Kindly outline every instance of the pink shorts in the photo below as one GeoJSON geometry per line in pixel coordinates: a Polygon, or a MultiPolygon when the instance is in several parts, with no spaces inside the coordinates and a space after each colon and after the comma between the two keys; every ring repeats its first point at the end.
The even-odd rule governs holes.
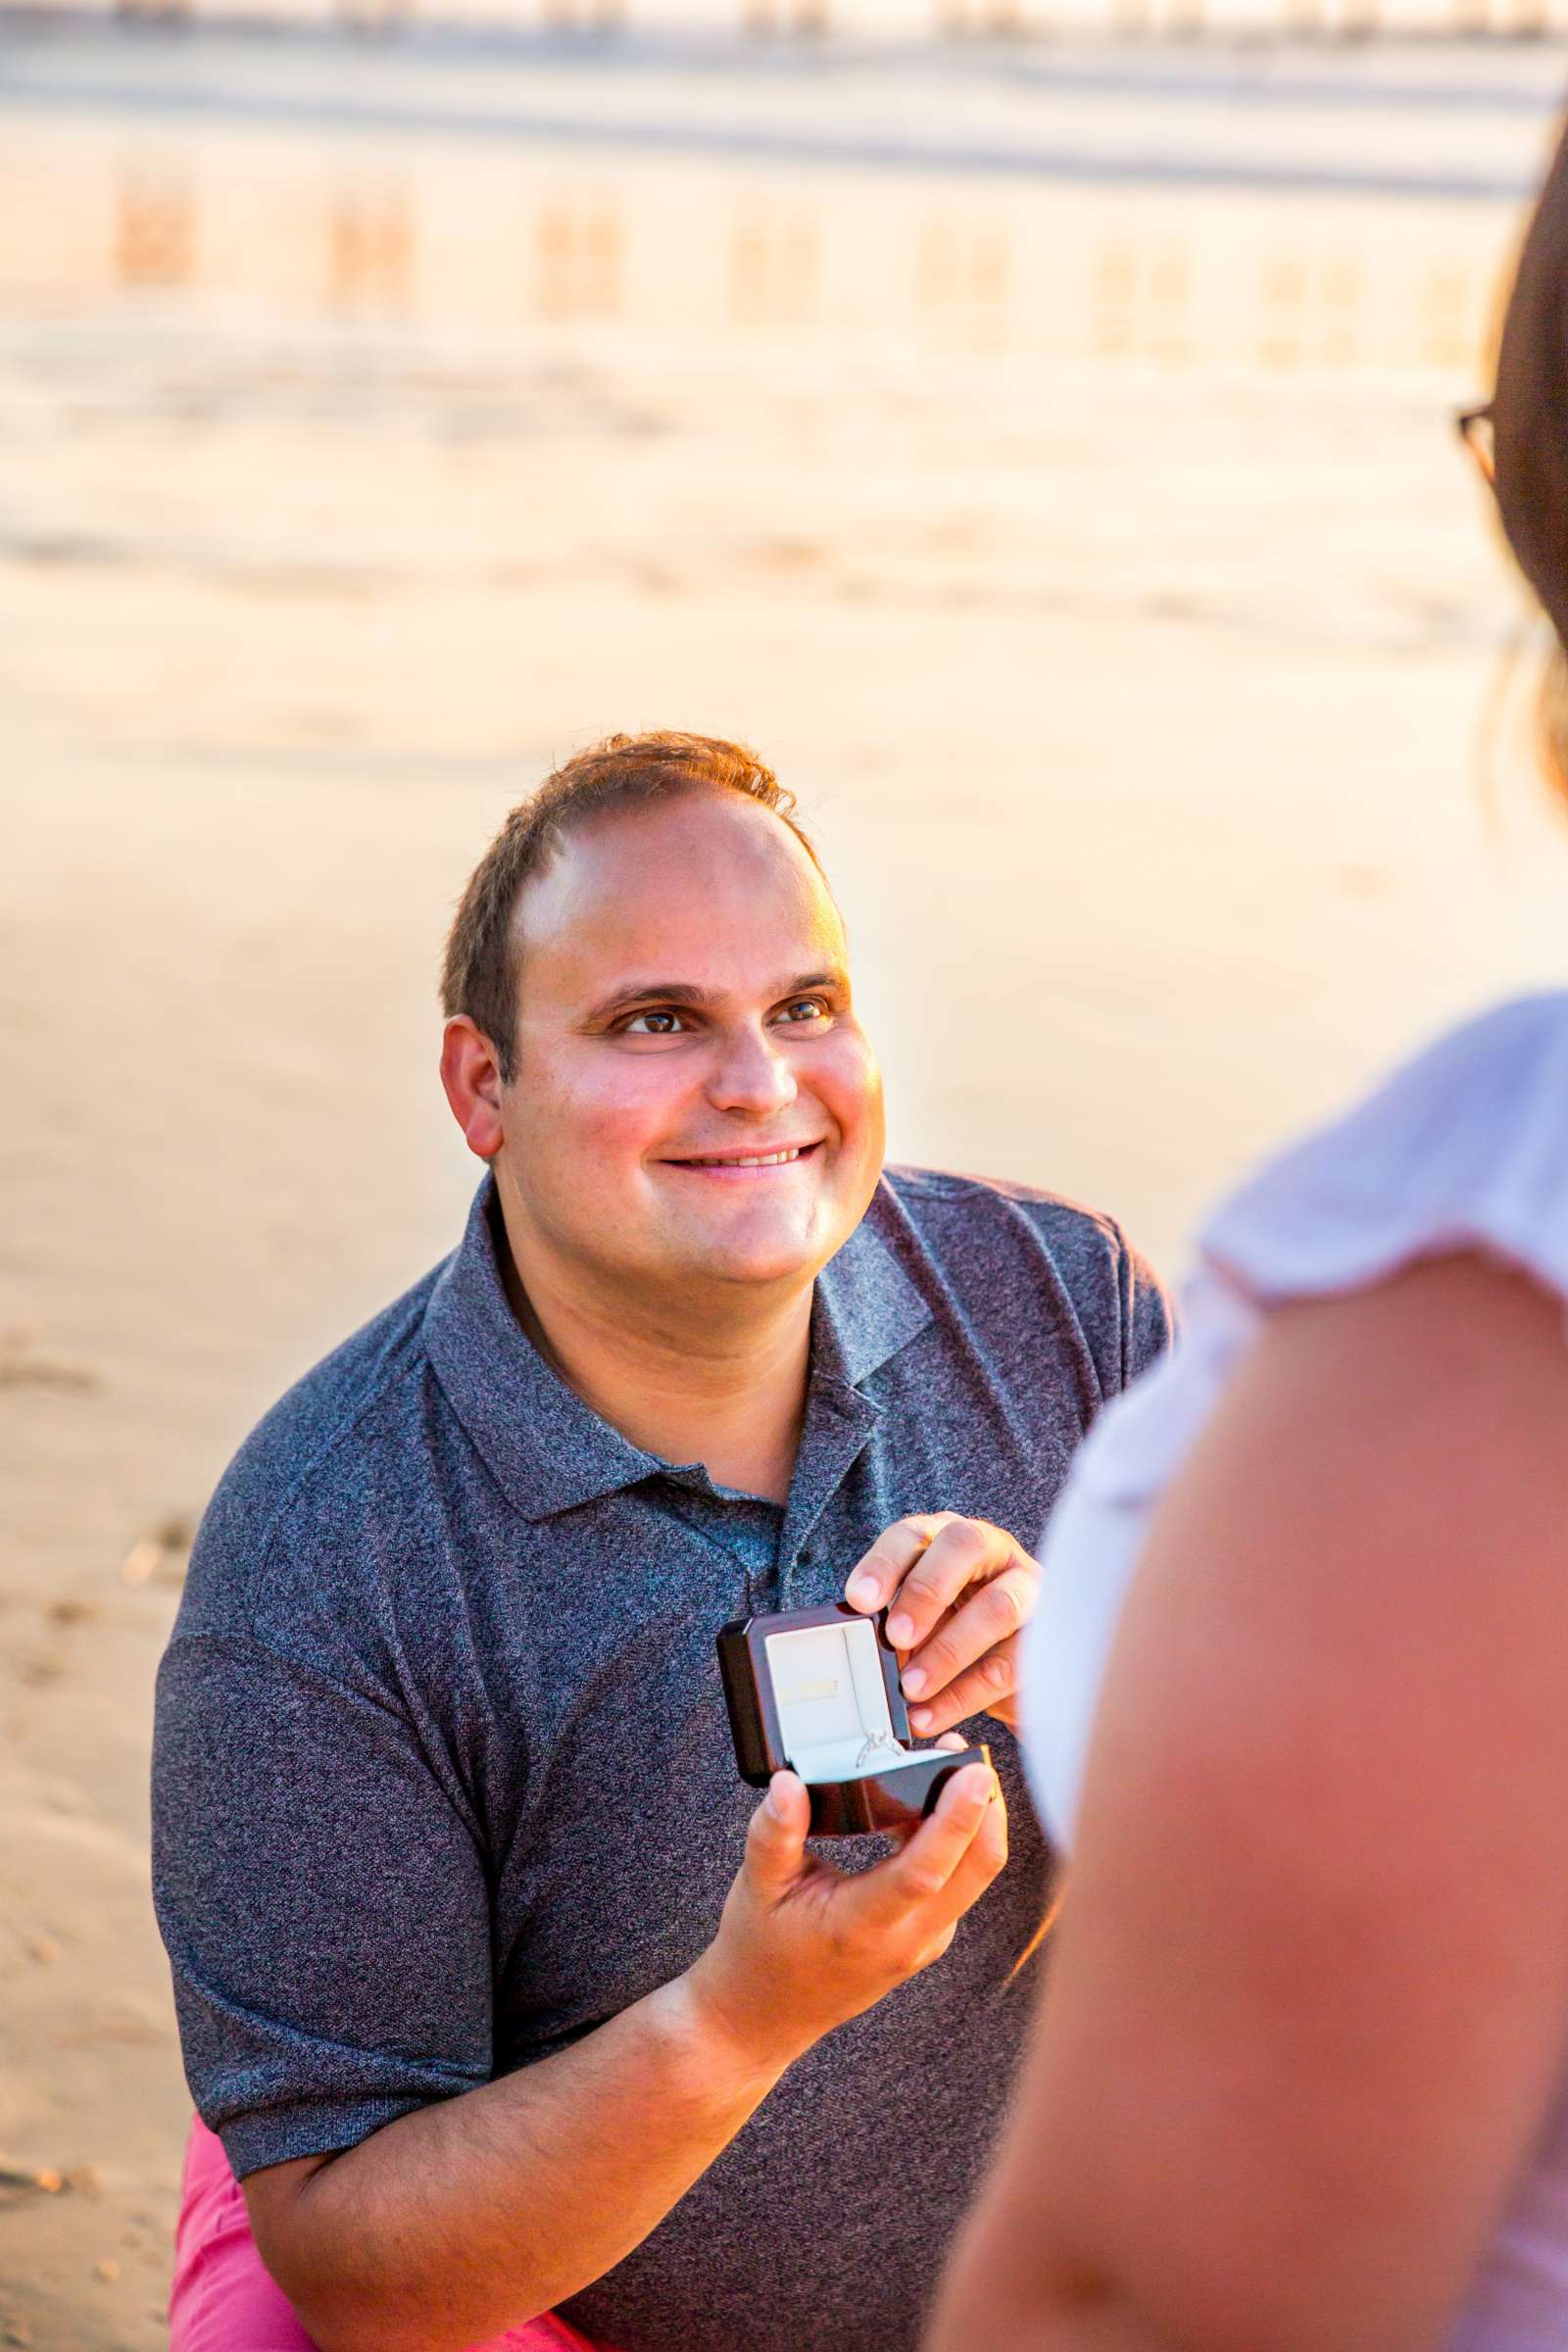
{"type": "MultiPolygon", "coordinates": [[[[194,2117],[184,2164],[170,2305],[170,2352],[317,2352],[286,2298],[265,2269],[251,2233],[244,2199],[218,2137],[194,2117]]],[[[555,2316],[547,2315],[475,2347],[473,2352],[596,2352],[586,2338],[555,2316]]]]}

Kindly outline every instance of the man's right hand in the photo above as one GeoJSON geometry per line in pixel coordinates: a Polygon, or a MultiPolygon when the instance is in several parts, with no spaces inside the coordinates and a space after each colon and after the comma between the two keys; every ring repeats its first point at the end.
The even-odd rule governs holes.
{"type": "Polygon", "coordinates": [[[806,1787],[793,1772],[778,1772],[750,1825],[745,1860],[727,1897],[715,1940],[688,1973],[688,1987],[710,2019],[765,2067],[790,2063],[830,2030],[861,2012],[947,1952],[959,1920],[1003,1869],[1007,1850],[1005,1807],[995,1774],[987,1765],[964,1766],[946,1786],[933,1812],[893,1856],[861,1874],[845,1875],[806,1849],[810,1804],[806,1787]]]}

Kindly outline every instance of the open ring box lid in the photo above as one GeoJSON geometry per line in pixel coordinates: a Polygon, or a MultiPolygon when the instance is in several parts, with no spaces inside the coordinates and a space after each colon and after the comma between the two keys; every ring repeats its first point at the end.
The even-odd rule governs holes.
{"type": "Polygon", "coordinates": [[[991,1761],[985,1745],[958,1750],[911,1748],[897,1656],[886,1638],[883,1612],[870,1617],[841,1603],[737,1620],[721,1629],[717,1647],[738,1765],[744,1781],[766,1788],[774,1772],[787,1767],[798,1774],[810,1793],[812,1835],[850,1835],[913,1827],[932,1809],[946,1782],[967,1763],[991,1761]]]}

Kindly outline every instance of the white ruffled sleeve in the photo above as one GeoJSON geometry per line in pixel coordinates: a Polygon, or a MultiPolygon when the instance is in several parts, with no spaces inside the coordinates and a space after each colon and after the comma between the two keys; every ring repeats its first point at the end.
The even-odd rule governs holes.
{"type": "Polygon", "coordinates": [[[1363,1289],[1419,1258],[1474,1248],[1521,1269],[1568,1302],[1568,992],[1512,1002],[1466,1023],[1405,1064],[1340,1120],[1270,1160],[1226,1200],[1201,1231],[1198,1269],[1184,1291],[1181,1339],[1175,1350],[1105,1407],[1087,1440],[1045,1534],[1041,1600],[1025,1642],[1022,1686],[1024,1744],[1038,1811],[1057,1844],[1070,1843],[1100,1685],[1152,1511],[1198,1438],[1232,1371],[1269,1309],[1289,1299],[1363,1289]]]}
{"type": "Polygon", "coordinates": [[[1224,1203],[1200,1234],[1202,1256],[1261,1303],[1365,1287],[1409,1261],[1474,1246],[1494,1251],[1568,1298],[1568,992],[1507,1003],[1451,1032],[1409,1062],[1343,1118],[1268,1163],[1224,1203]]]}

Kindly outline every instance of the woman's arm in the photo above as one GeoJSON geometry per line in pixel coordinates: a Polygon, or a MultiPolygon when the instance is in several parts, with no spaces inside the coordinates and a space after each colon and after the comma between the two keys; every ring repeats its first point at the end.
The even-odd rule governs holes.
{"type": "Polygon", "coordinates": [[[1568,2048],[1568,1354],[1560,1302],[1495,1266],[1465,1255],[1422,1265],[1368,1293],[1272,1315],[1154,1523],[1106,1674],[1048,1992],[1007,2135],[951,2272],[927,2349],[934,2352],[1412,2352],[1438,2343],[1541,2127],[1568,2048]]]}

